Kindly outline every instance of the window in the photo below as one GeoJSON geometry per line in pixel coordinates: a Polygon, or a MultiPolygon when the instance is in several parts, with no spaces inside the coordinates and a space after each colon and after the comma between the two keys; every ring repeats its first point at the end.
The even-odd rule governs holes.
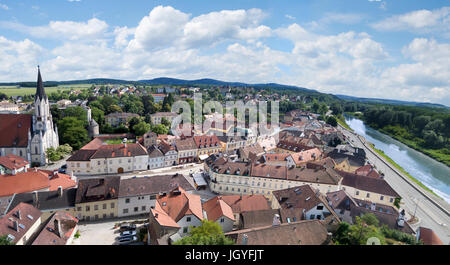
{"type": "Polygon", "coordinates": [[[107,204],[105,204],[107,203],[103,204],[103,209],[106,209],[107,208],[107,204]]]}
{"type": "Polygon", "coordinates": [[[95,216],[95,220],[99,219],[99,217],[97,213],[95,216]]]}
{"type": "Polygon", "coordinates": [[[323,210],[323,205],[318,205],[317,208],[317,210],[323,210]]]}
{"type": "Polygon", "coordinates": [[[313,215],[312,213],[310,216],[310,219],[314,219],[315,217],[314,213],[313,215]]]}
{"type": "Polygon", "coordinates": [[[147,210],[146,209],[146,206],[142,206],[141,209],[143,211],[147,210]]]}
{"type": "Polygon", "coordinates": [[[77,207],[77,211],[82,211],[82,207],[77,207]]]}
{"type": "Polygon", "coordinates": [[[384,196],[380,196],[380,200],[383,200],[384,198],[384,196]]]}
{"type": "Polygon", "coordinates": [[[369,198],[370,197],[370,193],[367,193],[366,197],[369,198]]]}
{"type": "Polygon", "coordinates": [[[130,199],[128,197],[125,201],[125,203],[130,203],[130,199]]]}
{"type": "Polygon", "coordinates": [[[316,219],[317,218],[319,220],[321,220],[321,215],[317,215],[316,219]]]}
{"type": "Polygon", "coordinates": [[[359,195],[359,191],[356,191],[356,195],[359,195]]]}
{"type": "Polygon", "coordinates": [[[224,223],[224,218],[221,218],[220,221],[220,223],[224,223]]]}
{"type": "Polygon", "coordinates": [[[94,205],[94,210],[97,211],[98,209],[98,205],[94,205]]]}
{"type": "Polygon", "coordinates": [[[114,216],[114,214],[112,212],[110,215],[110,218],[113,218],[114,216]]]}
{"type": "Polygon", "coordinates": [[[191,222],[191,217],[187,217],[186,220],[186,222],[191,222]]]}
{"type": "Polygon", "coordinates": [[[103,214],[103,219],[107,218],[107,215],[105,214],[103,214]]]}
{"type": "Polygon", "coordinates": [[[392,203],[394,199],[392,198],[390,198],[390,202],[392,203]]]}
{"type": "Polygon", "coordinates": [[[139,207],[134,207],[134,212],[138,212],[139,211],[139,207]]]}
{"type": "Polygon", "coordinates": [[[114,208],[115,206],[115,204],[113,203],[111,203],[111,208],[114,208]]]}
{"type": "Polygon", "coordinates": [[[86,210],[87,212],[90,211],[90,206],[86,206],[86,210]]]}
{"type": "Polygon", "coordinates": [[[188,228],[186,227],[183,228],[183,233],[187,233],[188,232],[188,228]]]}
{"type": "Polygon", "coordinates": [[[287,223],[290,223],[290,218],[288,216],[286,219],[287,223]]]}
{"type": "Polygon", "coordinates": [[[123,214],[127,214],[128,213],[128,209],[123,209],[123,214]]]}

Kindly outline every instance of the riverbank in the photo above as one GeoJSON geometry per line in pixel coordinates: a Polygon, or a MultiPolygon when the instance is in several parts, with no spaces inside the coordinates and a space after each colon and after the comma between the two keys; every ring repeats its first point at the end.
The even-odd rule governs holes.
{"type": "MultiPolygon", "coordinates": [[[[450,167],[450,151],[444,148],[440,149],[431,149],[422,147],[418,142],[402,137],[396,134],[391,130],[388,130],[384,128],[377,128],[371,124],[367,124],[372,128],[381,132],[389,136],[411,148],[437,161],[444,164],[448,167],[450,167]]],[[[364,115],[355,115],[355,113],[347,112],[345,114],[352,117],[362,120],[365,122],[364,115]]],[[[344,127],[348,129],[348,128],[342,124],[340,124],[344,127]]],[[[345,119],[344,123],[348,126],[345,122],[345,119]]]]}
{"type": "Polygon", "coordinates": [[[442,198],[429,188],[421,182],[412,176],[403,168],[399,165],[392,159],[388,156],[381,150],[377,149],[372,143],[369,143],[370,147],[377,153],[385,159],[392,165],[408,177],[414,182],[427,191],[442,199],[442,198]]]}

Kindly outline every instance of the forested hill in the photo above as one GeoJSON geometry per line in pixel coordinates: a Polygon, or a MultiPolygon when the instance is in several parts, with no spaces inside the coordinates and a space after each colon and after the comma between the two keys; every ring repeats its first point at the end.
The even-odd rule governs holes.
{"type": "Polygon", "coordinates": [[[359,102],[364,103],[376,103],[393,105],[414,106],[422,107],[443,108],[450,108],[449,106],[447,106],[440,104],[435,103],[415,102],[408,101],[392,100],[388,99],[370,98],[362,98],[344,95],[336,95],[338,98],[346,100],[359,102]]]}

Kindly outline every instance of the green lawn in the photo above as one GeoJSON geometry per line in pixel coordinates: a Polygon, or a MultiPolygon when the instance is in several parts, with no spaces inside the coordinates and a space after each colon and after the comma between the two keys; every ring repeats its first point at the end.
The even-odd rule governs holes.
{"type": "Polygon", "coordinates": [[[370,145],[374,151],[378,153],[381,156],[385,158],[388,162],[394,166],[400,171],[410,178],[413,181],[426,190],[431,193],[440,198],[439,196],[430,189],[423,184],[418,180],[412,176],[404,169],[389,157],[381,150],[378,149],[374,147],[374,145],[370,143],[370,145]]]}
{"type": "MultiPolygon", "coordinates": [[[[10,97],[11,96],[19,96],[30,95],[34,95],[36,91],[36,87],[24,87],[18,88],[14,86],[4,86],[0,87],[0,93],[3,93],[10,97]]],[[[84,90],[90,88],[91,86],[92,85],[85,84],[81,84],[79,85],[66,85],[55,87],[45,87],[45,90],[47,94],[53,93],[54,92],[67,90],[76,89],[84,90]]]]}
{"type": "MultiPolygon", "coordinates": [[[[117,138],[119,139],[113,139],[105,141],[105,143],[110,144],[122,144],[123,139],[117,138]]],[[[127,143],[135,143],[135,141],[133,140],[128,140],[127,143]]]]}

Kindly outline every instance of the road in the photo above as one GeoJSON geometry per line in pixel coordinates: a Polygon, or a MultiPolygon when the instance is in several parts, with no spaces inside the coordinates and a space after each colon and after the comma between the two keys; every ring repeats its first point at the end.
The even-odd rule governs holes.
{"type": "Polygon", "coordinates": [[[411,183],[407,176],[397,170],[384,159],[376,154],[373,150],[368,148],[368,143],[361,137],[354,133],[347,130],[339,125],[340,130],[342,131],[352,145],[364,149],[368,159],[377,169],[385,174],[385,179],[402,198],[402,207],[412,216],[416,210],[416,217],[420,220],[416,223],[410,225],[415,230],[420,226],[432,229],[438,236],[444,244],[450,244],[450,218],[448,214],[450,207],[445,201],[426,191],[415,183],[411,183]],[[432,200],[436,201],[434,204],[432,200]],[[423,193],[427,194],[426,197],[423,193]],[[438,207],[435,203],[439,205],[438,207]]]}

